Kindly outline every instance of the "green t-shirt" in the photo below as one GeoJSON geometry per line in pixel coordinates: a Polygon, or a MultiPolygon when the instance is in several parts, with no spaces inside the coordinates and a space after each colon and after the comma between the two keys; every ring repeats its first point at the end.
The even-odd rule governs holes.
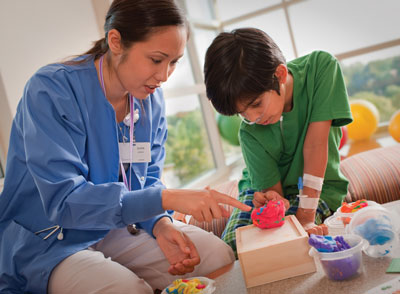
{"type": "Polygon", "coordinates": [[[338,147],[341,139],[341,127],[351,122],[352,118],[346,89],[341,69],[337,60],[330,54],[320,51],[315,51],[308,55],[295,59],[287,64],[289,70],[293,77],[293,106],[291,111],[282,114],[282,121],[271,125],[250,125],[242,123],[240,127],[239,135],[242,151],[246,165],[242,179],[239,183],[240,191],[251,188],[259,191],[271,187],[281,180],[284,196],[298,194],[298,178],[303,175],[304,164],[303,159],[303,146],[305,139],[308,125],[313,122],[332,120],[332,125],[329,136],[328,159],[323,187],[321,193],[321,198],[326,201],[330,209],[337,210],[347,193],[348,181],[339,170],[340,158],[338,147]]]}

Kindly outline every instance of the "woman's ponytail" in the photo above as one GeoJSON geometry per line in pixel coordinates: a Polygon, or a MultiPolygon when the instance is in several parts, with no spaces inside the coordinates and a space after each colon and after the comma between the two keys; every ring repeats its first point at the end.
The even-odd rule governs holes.
{"type": "Polygon", "coordinates": [[[107,52],[108,48],[107,41],[106,43],[106,38],[102,38],[102,39],[95,41],[93,47],[83,54],[81,55],[90,55],[94,56],[94,59],[96,59],[103,55],[107,52]]]}

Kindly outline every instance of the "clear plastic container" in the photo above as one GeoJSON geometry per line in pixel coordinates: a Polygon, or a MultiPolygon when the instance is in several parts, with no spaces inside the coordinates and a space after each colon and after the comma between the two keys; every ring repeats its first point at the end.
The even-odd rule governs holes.
{"type": "Polygon", "coordinates": [[[341,207],[338,208],[334,214],[337,218],[341,219],[343,223],[345,226],[350,223],[350,222],[352,218],[357,212],[369,207],[374,206],[379,206],[381,205],[374,201],[367,200],[368,206],[365,207],[358,210],[358,211],[350,213],[341,212],[341,207]]]}
{"type": "Polygon", "coordinates": [[[388,210],[381,206],[370,206],[372,207],[367,207],[355,213],[346,229],[346,233],[358,235],[368,242],[368,247],[364,249],[364,252],[371,257],[379,257],[386,256],[397,257],[400,245],[399,240],[399,220],[388,210]]]}
{"type": "Polygon", "coordinates": [[[325,219],[324,224],[327,226],[329,235],[334,236],[339,235],[343,235],[345,232],[345,226],[343,222],[342,221],[341,217],[339,217],[335,214],[325,219]]]}
{"type": "Polygon", "coordinates": [[[365,245],[365,241],[361,237],[357,235],[343,235],[344,240],[352,247],[349,249],[337,252],[319,252],[312,246],[309,252],[309,255],[316,258],[321,264],[327,277],[332,280],[345,280],[354,276],[362,272],[363,268],[362,263],[362,251],[365,245]]]}
{"type": "MultiPolygon", "coordinates": [[[[189,277],[191,278],[187,278],[187,280],[198,279],[199,279],[202,284],[206,285],[207,286],[198,293],[205,294],[210,294],[214,293],[216,288],[214,284],[215,284],[215,281],[211,279],[204,277],[189,277]]],[[[164,289],[161,293],[162,294],[167,294],[167,288],[173,287],[173,283],[172,283],[164,289]]],[[[178,293],[182,293],[184,292],[179,292],[178,290],[178,293]]],[[[175,293],[174,291],[173,293],[175,293]]]]}

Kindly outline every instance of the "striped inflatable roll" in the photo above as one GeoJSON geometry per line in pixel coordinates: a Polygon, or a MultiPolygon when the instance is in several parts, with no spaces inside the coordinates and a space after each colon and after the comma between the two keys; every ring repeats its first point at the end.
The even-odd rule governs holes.
{"type": "Polygon", "coordinates": [[[371,200],[381,204],[392,201],[400,200],[400,144],[396,144],[398,145],[374,149],[357,154],[342,160],[340,169],[349,181],[349,192],[345,202],[351,202],[362,199],[371,200]]]}

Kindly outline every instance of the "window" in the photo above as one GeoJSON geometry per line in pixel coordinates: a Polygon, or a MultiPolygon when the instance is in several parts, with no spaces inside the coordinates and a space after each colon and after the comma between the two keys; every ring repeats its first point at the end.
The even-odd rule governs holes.
{"type": "Polygon", "coordinates": [[[299,54],[302,55],[316,49],[326,50],[335,55],[341,62],[350,99],[364,99],[374,103],[380,113],[380,122],[387,122],[395,111],[400,108],[400,70],[399,65],[400,53],[400,41],[397,27],[400,27],[400,21],[396,14],[400,7],[400,1],[385,1],[369,0],[367,5],[365,0],[355,0],[351,1],[339,0],[334,2],[327,0],[311,0],[297,3],[289,7],[289,12],[292,24],[294,37],[299,54]]]}
{"type": "MultiPolygon", "coordinates": [[[[166,110],[169,127],[169,138],[166,145],[167,151],[164,180],[168,187],[180,187],[194,184],[200,178],[209,177],[203,182],[208,184],[219,180],[217,176],[228,172],[234,163],[242,161],[240,147],[231,145],[219,135],[216,114],[206,96],[203,80],[203,68],[205,52],[215,36],[220,32],[247,26],[258,27],[270,35],[279,45],[288,61],[317,49],[325,50],[335,55],[341,62],[347,85],[350,98],[362,98],[372,101],[379,108],[381,121],[384,125],[395,110],[400,109],[400,37],[399,33],[400,21],[398,14],[400,10],[400,1],[388,0],[267,0],[177,0],[186,11],[191,29],[191,37],[187,46],[185,55],[179,63],[175,72],[163,87],[167,106],[166,110]]],[[[0,104],[0,114],[3,140],[8,137],[5,131],[11,129],[2,121],[11,122],[11,115],[3,110],[17,106],[0,104]]],[[[65,54],[52,50],[58,54],[46,57],[49,61],[58,60],[59,56],[66,56],[71,53],[65,54]]],[[[91,37],[83,36],[85,40],[91,39],[99,33],[93,28],[86,32],[91,37]]],[[[39,59],[30,57],[32,72],[40,65],[33,63],[39,59]]],[[[0,165],[0,178],[4,176],[5,168],[5,158],[0,165]]],[[[7,94],[17,98],[22,90],[19,86],[17,91],[7,94]]],[[[0,97],[5,96],[4,88],[0,82],[0,97]]],[[[90,10],[85,3],[80,12],[90,10]]]]}
{"type": "Polygon", "coordinates": [[[310,0],[299,2],[289,6],[288,10],[295,40],[299,56],[306,54],[313,50],[319,49],[328,51],[335,55],[392,40],[399,37],[398,29],[400,26],[400,20],[397,13],[400,9],[400,2],[388,0],[338,0],[334,1],[326,0],[310,0]]]}
{"type": "Polygon", "coordinates": [[[216,3],[216,8],[220,18],[222,22],[232,21],[236,18],[239,18],[245,14],[255,13],[263,9],[270,8],[270,7],[281,3],[281,0],[267,0],[269,1],[261,0],[253,0],[249,1],[237,0],[217,0],[216,3]]]}
{"type": "Polygon", "coordinates": [[[203,68],[204,65],[205,55],[208,47],[216,36],[217,36],[217,32],[216,31],[212,31],[199,28],[194,28],[193,31],[193,36],[197,52],[198,52],[198,57],[201,68],[203,68]]]}
{"type": "Polygon", "coordinates": [[[167,99],[166,103],[168,126],[168,139],[166,145],[166,158],[163,176],[165,185],[170,188],[174,188],[186,185],[197,178],[215,168],[206,129],[202,115],[199,99],[197,95],[190,95],[182,97],[167,99]]]}
{"type": "Polygon", "coordinates": [[[375,51],[372,53],[359,55],[355,57],[344,59],[342,61],[342,67],[350,100],[357,99],[364,99],[373,103],[378,109],[380,116],[380,122],[388,122],[395,111],[400,109],[400,46],[383,50],[375,51]]]}
{"type": "Polygon", "coordinates": [[[257,27],[269,34],[277,43],[288,61],[316,50],[325,50],[336,56],[341,63],[348,89],[350,99],[357,98],[367,99],[375,104],[380,112],[381,122],[387,122],[394,111],[400,108],[400,38],[398,31],[400,20],[396,14],[400,9],[400,1],[384,0],[357,0],[350,1],[342,0],[335,1],[325,0],[254,0],[250,1],[234,0],[179,0],[186,11],[191,27],[191,38],[188,44],[185,59],[166,85],[166,98],[170,135],[167,144],[167,158],[165,170],[165,181],[169,187],[176,187],[188,184],[199,177],[212,174],[208,181],[215,180],[215,175],[241,161],[241,147],[231,145],[219,135],[215,112],[206,97],[203,81],[203,69],[205,52],[215,36],[220,32],[242,27],[257,27]],[[179,163],[179,156],[186,158],[186,163],[179,163]],[[193,173],[184,169],[195,166],[193,173]]]}
{"type": "Polygon", "coordinates": [[[189,16],[193,19],[197,19],[203,21],[207,21],[214,20],[215,18],[212,7],[210,4],[210,0],[190,0],[188,1],[186,0],[184,4],[183,5],[186,9],[189,16]]]}

